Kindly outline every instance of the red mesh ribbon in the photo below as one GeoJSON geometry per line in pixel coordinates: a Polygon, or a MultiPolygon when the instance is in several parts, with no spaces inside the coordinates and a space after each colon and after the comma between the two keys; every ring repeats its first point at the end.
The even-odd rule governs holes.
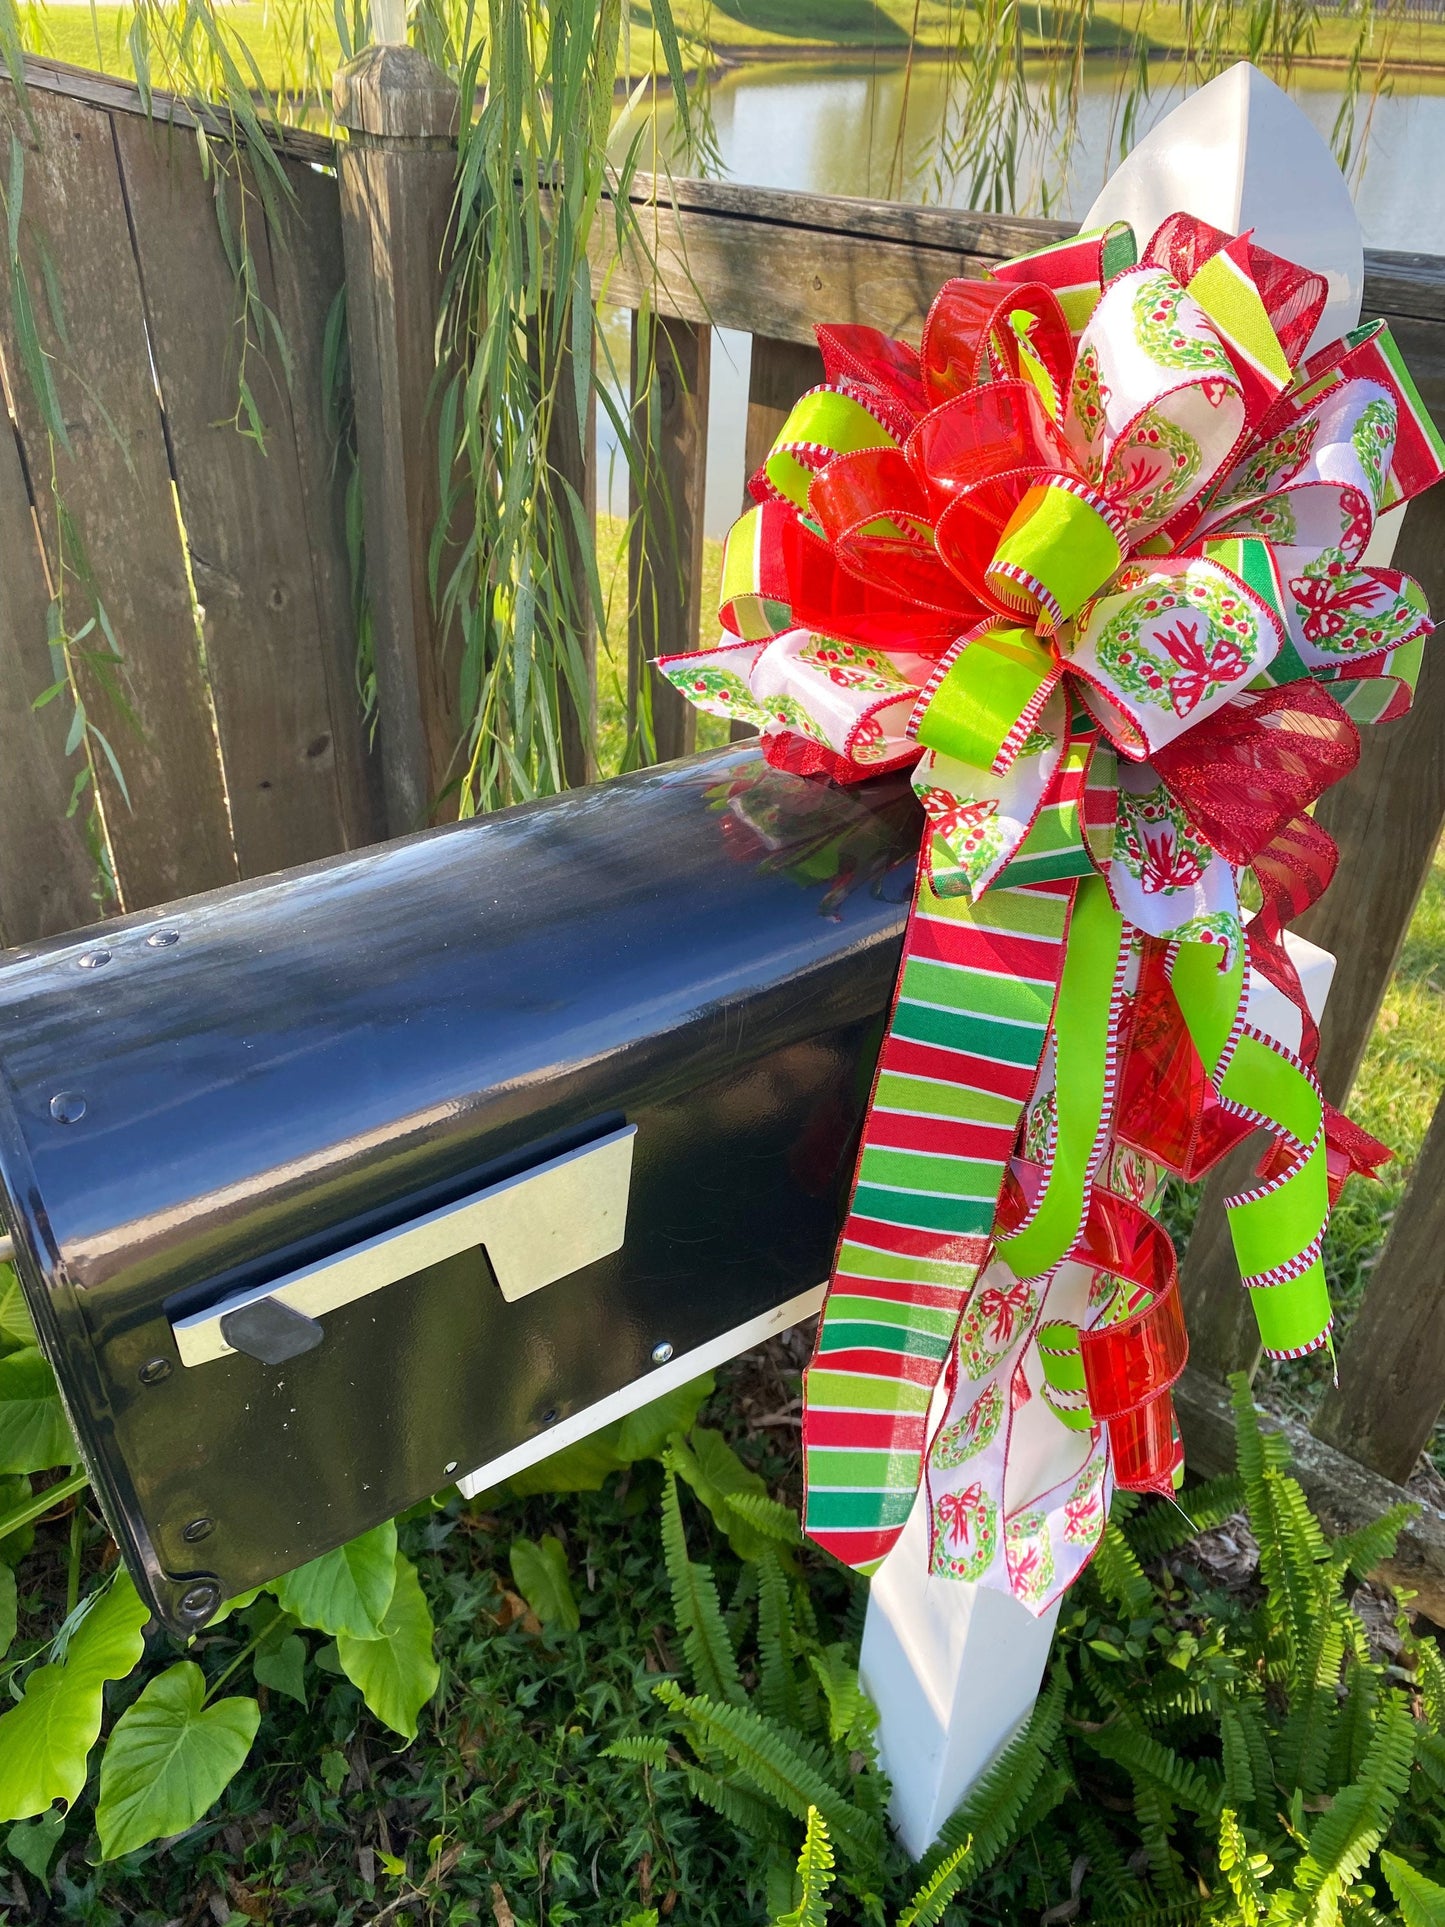
{"type": "Polygon", "coordinates": [[[1328,294],[1327,277],[1290,262],[1255,244],[1250,233],[1234,238],[1187,214],[1177,213],[1165,219],[1150,240],[1144,256],[1145,264],[1164,268],[1185,287],[1208,260],[1221,251],[1237,262],[1254,283],[1287,361],[1293,368],[1301,359],[1322,314],[1328,294]]]}
{"type": "MultiPolygon", "coordinates": [[[[1327,1184],[1330,1207],[1334,1207],[1346,1181],[1355,1174],[1377,1180],[1384,1164],[1394,1159],[1393,1151],[1327,1102],[1324,1109],[1327,1162],[1327,1184]]],[[[1267,1181],[1287,1171],[1293,1155],[1288,1146],[1274,1139],[1259,1163],[1257,1175],[1261,1181],[1267,1181]]]]}
{"type": "MultiPolygon", "coordinates": [[[[1097,1184],[1092,1188],[1083,1230],[1067,1257],[1109,1274],[1147,1295],[1147,1301],[1128,1317],[1080,1336],[1080,1350],[1091,1413],[1096,1422],[1107,1424],[1116,1483],[1128,1490],[1170,1493],[1183,1456],[1170,1391],[1187,1362],[1188,1342],[1178,1291],[1177,1262],[1171,1238],[1141,1207],[1097,1184]]],[[[1015,1158],[1002,1192],[996,1233],[1005,1237],[1021,1223],[1044,1176],[1038,1165],[1015,1158]]]]}
{"type": "Polygon", "coordinates": [[[1170,1390],[1187,1363],[1188,1343],[1178,1289],[1177,1260],[1169,1234],[1140,1207],[1114,1193],[1094,1187],[1082,1238],[1072,1255],[1151,1293],[1150,1302],[1124,1319],[1081,1335],[1080,1350],[1092,1414],[1108,1426],[1116,1482],[1125,1489],[1170,1494],[1183,1456],[1170,1390]]]}

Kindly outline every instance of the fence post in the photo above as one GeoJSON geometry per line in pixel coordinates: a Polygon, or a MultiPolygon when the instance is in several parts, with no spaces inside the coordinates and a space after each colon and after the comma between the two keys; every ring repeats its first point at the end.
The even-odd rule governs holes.
{"type": "Polygon", "coordinates": [[[1317,1437],[1399,1484],[1407,1482],[1430,1436],[1445,1396],[1445,1326],[1439,1316],[1445,1219],[1445,1104],[1438,1105],[1427,1139],[1343,1348],[1338,1384],[1328,1392],[1312,1427],[1317,1437]]]}
{"type": "Polygon", "coordinates": [[[694,746],[696,711],[677,691],[651,672],[650,663],[660,655],[694,650],[698,647],[711,340],[709,325],[663,316],[634,314],[632,341],[632,426],[643,452],[643,473],[630,479],[629,624],[629,723],[635,726],[645,679],[650,677],[655,752],[659,763],[687,754],[694,746]]]}
{"type": "Polygon", "coordinates": [[[440,510],[436,410],[428,405],[435,368],[445,243],[454,187],[459,106],[456,86],[423,54],[404,45],[373,46],[338,71],[334,92],[336,115],[351,137],[338,148],[349,327],[367,564],[375,651],[382,771],[388,829],[394,836],[423,826],[448,777],[458,735],[457,663],[444,649],[429,589],[428,553],[440,510]]]}

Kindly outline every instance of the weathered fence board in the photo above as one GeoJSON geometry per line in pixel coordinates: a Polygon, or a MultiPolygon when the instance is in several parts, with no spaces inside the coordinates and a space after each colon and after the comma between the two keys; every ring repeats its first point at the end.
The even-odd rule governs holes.
{"type": "Polygon", "coordinates": [[[458,653],[441,646],[434,619],[427,557],[441,502],[433,389],[445,243],[455,171],[456,90],[413,49],[371,48],[336,77],[337,113],[352,135],[338,155],[369,586],[371,591],[383,778],[388,829],[394,836],[423,826],[453,777],[458,734],[458,653]]]}
{"type": "Polygon", "coordinates": [[[45,635],[49,594],[17,445],[8,421],[0,422],[0,537],[5,564],[0,569],[0,942],[13,944],[75,928],[98,915],[96,870],[83,833],[83,814],[68,814],[73,777],[83,765],[66,760],[64,745],[70,721],[70,702],[61,696],[36,712],[32,703],[57,679],[45,635]]]}
{"type": "MultiPolygon", "coordinates": [[[[129,725],[92,668],[78,672],[88,708],[114,748],[125,774],[129,804],[102,763],[101,791],[122,900],[129,907],[155,903],[232,880],[237,868],[175,507],[163,425],[150,370],[142,296],[109,116],[59,95],[33,99],[38,141],[5,91],[9,128],[26,146],[24,245],[32,288],[44,287],[37,254],[41,236],[51,264],[70,346],[37,295],[37,321],[53,359],[51,366],[73,454],[54,448],[22,368],[8,303],[0,326],[27,462],[54,579],[58,537],[50,473],[84,543],[85,557],[114,629],[124,664],[118,672],[137,726],[129,725]]],[[[89,615],[82,586],[72,579],[66,594],[73,628],[89,615]]]]}
{"type": "Polygon", "coordinates": [[[152,358],[163,407],[203,630],[237,857],[242,876],[253,876],[346,847],[347,837],[336,770],[328,688],[289,392],[276,344],[252,340],[242,361],[242,343],[255,325],[237,310],[242,295],[221,241],[212,192],[226,196],[226,220],[250,256],[259,298],[274,312],[277,302],[265,216],[249,166],[206,182],[195,143],[187,135],[118,116],[114,133],[141,277],[152,358]],[[265,447],[233,425],[244,377],[268,432],[265,447]],[[217,353],[219,328],[197,328],[196,315],[229,316],[229,353],[217,353]]]}
{"type": "MultiPolygon", "coordinates": [[[[816,346],[756,334],[752,339],[745,441],[743,507],[752,504],[747,484],[762,465],[798,397],[823,379],[822,356],[816,346]]],[[[757,733],[753,724],[735,721],[730,727],[731,740],[742,740],[757,733]]]]}
{"type": "Polygon", "coordinates": [[[562,771],[567,784],[574,787],[595,780],[597,773],[595,745],[597,722],[596,681],[597,655],[597,613],[590,574],[571,498],[580,504],[585,525],[595,532],[597,503],[597,406],[595,382],[588,390],[585,412],[579,416],[573,354],[568,345],[560,354],[547,445],[547,463],[557,520],[563,532],[557,565],[570,586],[581,689],[564,672],[559,689],[562,771]]]}
{"type": "Polygon", "coordinates": [[[346,848],[364,847],[385,835],[380,762],[364,724],[357,672],[357,636],[345,521],[345,493],[331,414],[345,394],[331,396],[324,364],[328,323],[344,288],[345,269],[336,178],[289,154],[282,157],[292,194],[273,210],[270,248],[279,320],[292,349],[291,411],[313,581],[320,655],[329,695],[332,745],[346,848]]]}
{"type": "Polygon", "coordinates": [[[650,675],[653,728],[658,761],[686,754],[695,740],[696,710],[647,667],[656,656],[695,649],[698,643],[711,336],[706,323],[651,316],[634,318],[632,365],[632,414],[635,432],[644,445],[644,474],[631,476],[629,578],[629,689],[631,713],[635,716],[642,678],[650,675]]]}

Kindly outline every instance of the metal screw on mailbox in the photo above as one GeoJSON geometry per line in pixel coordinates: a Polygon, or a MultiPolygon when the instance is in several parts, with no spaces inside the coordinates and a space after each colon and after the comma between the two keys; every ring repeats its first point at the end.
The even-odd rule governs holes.
{"type": "Polygon", "coordinates": [[[187,1523],[183,1530],[182,1536],[187,1542],[196,1543],[206,1538],[214,1530],[214,1521],[207,1517],[199,1517],[187,1523]]]}
{"type": "Polygon", "coordinates": [[[77,961],[77,967],[86,970],[93,970],[101,968],[111,961],[111,953],[106,950],[98,950],[81,956],[77,961]]]}
{"type": "Polygon", "coordinates": [[[86,1101],[81,1094],[74,1092],[60,1092],[53,1097],[49,1107],[51,1115],[58,1121],[69,1123],[77,1122],[84,1116],[86,1109],[86,1101]]]}
{"type": "Polygon", "coordinates": [[[186,1618],[200,1620],[207,1619],[220,1602],[220,1587],[213,1582],[206,1581],[192,1585],[182,1594],[179,1603],[179,1612],[186,1618]]]}
{"type": "Polygon", "coordinates": [[[179,942],[179,932],[172,930],[163,930],[151,933],[145,940],[147,947],[154,948],[169,947],[179,942]]]}
{"type": "Polygon", "coordinates": [[[172,1370],[171,1362],[163,1357],[154,1357],[146,1362],[139,1370],[138,1377],[142,1384],[148,1386],[158,1385],[170,1377],[172,1370]]]}
{"type": "Polygon", "coordinates": [[[673,1357],[674,1347],[669,1341],[663,1340],[654,1345],[650,1355],[653,1365],[663,1365],[673,1357]]]}

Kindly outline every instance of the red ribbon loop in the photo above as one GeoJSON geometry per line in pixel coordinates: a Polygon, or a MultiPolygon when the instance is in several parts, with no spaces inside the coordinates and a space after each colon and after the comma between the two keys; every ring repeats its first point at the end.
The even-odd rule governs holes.
{"type": "Polygon", "coordinates": [[[1007,286],[995,281],[955,279],[945,283],[927,316],[921,348],[922,371],[931,406],[939,406],[993,378],[1018,379],[1023,372],[1018,333],[1010,320],[1015,314],[1028,318],[1023,332],[1061,397],[1066,393],[1073,361],[1072,336],[1055,293],[1039,281],[1007,286]]]}

